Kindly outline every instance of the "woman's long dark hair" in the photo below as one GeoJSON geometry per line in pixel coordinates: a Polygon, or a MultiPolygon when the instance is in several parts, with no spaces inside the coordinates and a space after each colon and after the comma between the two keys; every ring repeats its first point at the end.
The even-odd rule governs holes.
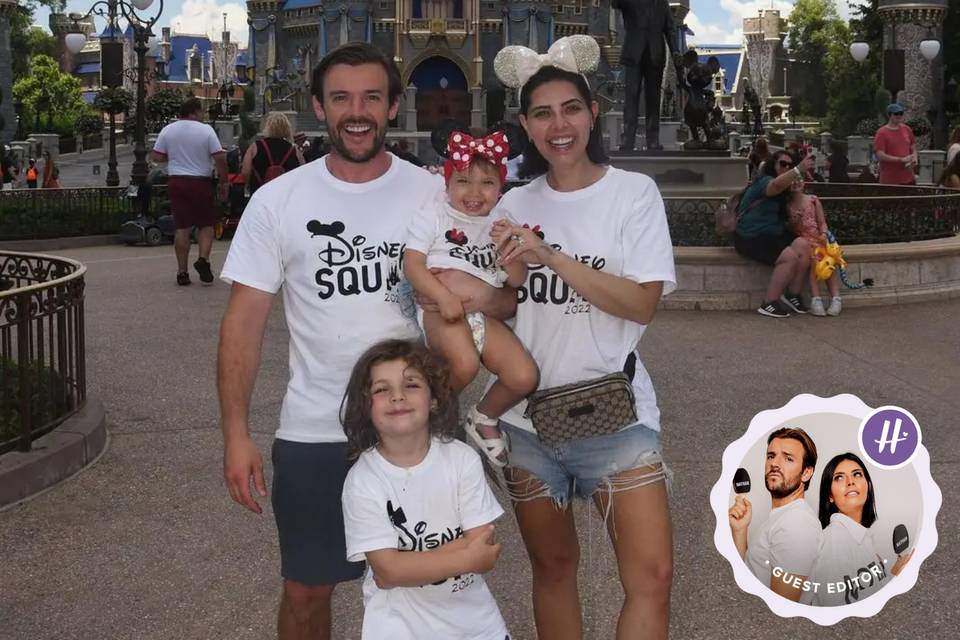
{"type": "Polygon", "coordinates": [[[372,368],[378,364],[401,359],[424,376],[429,387],[432,400],[429,418],[429,429],[431,434],[446,440],[453,438],[458,420],[458,403],[456,395],[449,386],[447,364],[443,357],[417,342],[404,340],[386,340],[374,345],[361,355],[351,373],[340,409],[340,417],[348,442],[348,459],[354,459],[378,443],[379,439],[371,417],[370,379],[372,368]]]}
{"type": "Polygon", "coordinates": [[[792,153],[786,150],[778,150],[769,157],[765,162],[763,169],[763,174],[775,178],[777,177],[777,165],[781,158],[785,156],[789,158],[795,167],[798,161],[796,156],[792,153]]]}
{"type": "MultiPolygon", "coordinates": [[[[536,88],[548,82],[559,80],[569,82],[575,87],[589,109],[593,103],[593,97],[586,80],[582,75],[551,66],[544,66],[533,75],[521,89],[520,100],[520,113],[527,117],[531,105],[530,97],[536,88]]],[[[550,166],[533,143],[529,141],[523,151],[523,160],[519,169],[519,176],[523,178],[532,178],[546,173],[550,166]]],[[[593,123],[586,149],[588,158],[595,164],[606,164],[609,160],[603,145],[601,126],[597,117],[593,123]]]]}
{"type": "Polygon", "coordinates": [[[868,494],[863,509],[860,525],[869,528],[876,521],[877,517],[874,488],[869,472],[866,466],[858,456],[850,452],[846,452],[833,457],[826,466],[821,477],[819,496],[819,512],[818,516],[822,527],[826,528],[830,521],[831,516],[839,511],[837,505],[831,499],[833,474],[840,462],[848,460],[858,464],[862,470],[868,486],[868,494]]]}

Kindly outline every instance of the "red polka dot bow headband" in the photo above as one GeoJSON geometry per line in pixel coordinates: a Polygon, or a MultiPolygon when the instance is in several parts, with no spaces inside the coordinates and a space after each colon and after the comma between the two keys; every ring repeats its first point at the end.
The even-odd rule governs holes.
{"type": "Polygon", "coordinates": [[[498,168],[501,181],[505,180],[507,170],[506,166],[509,152],[509,142],[506,134],[502,131],[495,131],[486,136],[475,138],[461,131],[454,131],[448,136],[446,153],[447,159],[444,165],[444,176],[448,181],[454,169],[461,172],[468,170],[474,159],[479,158],[488,162],[498,168]]]}

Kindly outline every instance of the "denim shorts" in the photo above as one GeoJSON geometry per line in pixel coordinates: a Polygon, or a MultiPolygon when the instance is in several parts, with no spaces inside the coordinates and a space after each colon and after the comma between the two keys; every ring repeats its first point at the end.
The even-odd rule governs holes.
{"type": "Polygon", "coordinates": [[[541,442],[535,434],[501,421],[500,426],[510,437],[509,467],[528,471],[539,483],[508,480],[507,487],[512,499],[522,501],[548,496],[564,509],[575,494],[586,499],[599,490],[614,492],[627,490],[668,479],[668,471],[664,463],[658,432],[638,423],[614,433],[569,441],[558,446],[549,446],[541,442]],[[623,479],[615,478],[619,473],[646,466],[654,468],[650,473],[623,479]]]}

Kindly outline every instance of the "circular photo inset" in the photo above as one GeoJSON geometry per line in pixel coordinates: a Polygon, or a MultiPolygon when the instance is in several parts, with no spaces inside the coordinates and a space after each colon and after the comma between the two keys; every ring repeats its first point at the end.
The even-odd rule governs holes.
{"type": "Polygon", "coordinates": [[[880,467],[860,449],[860,425],[871,409],[854,396],[839,396],[829,399],[800,395],[780,410],[762,412],[754,418],[746,435],[730,445],[724,455],[723,474],[710,495],[717,519],[716,548],[729,559],[740,587],[763,598],[776,614],[793,616],[802,615],[822,624],[831,624],[849,615],[868,616],[877,613],[890,596],[904,592],[914,585],[919,565],[936,544],[935,518],[941,495],[929,475],[929,458],[922,446],[912,463],[893,469],[880,467]]]}

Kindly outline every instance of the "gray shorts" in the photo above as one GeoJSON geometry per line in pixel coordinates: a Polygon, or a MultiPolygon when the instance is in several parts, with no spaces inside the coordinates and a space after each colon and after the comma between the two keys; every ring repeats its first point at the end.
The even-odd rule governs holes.
{"type": "Polygon", "coordinates": [[[281,574],[283,578],[307,585],[330,585],[359,578],[364,573],[365,563],[347,562],[341,497],[344,481],[351,464],[346,459],[346,443],[301,443],[277,439],[273,443],[272,456],[274,472],[271,498],[278,532],[281,560],[281,574]]]}

